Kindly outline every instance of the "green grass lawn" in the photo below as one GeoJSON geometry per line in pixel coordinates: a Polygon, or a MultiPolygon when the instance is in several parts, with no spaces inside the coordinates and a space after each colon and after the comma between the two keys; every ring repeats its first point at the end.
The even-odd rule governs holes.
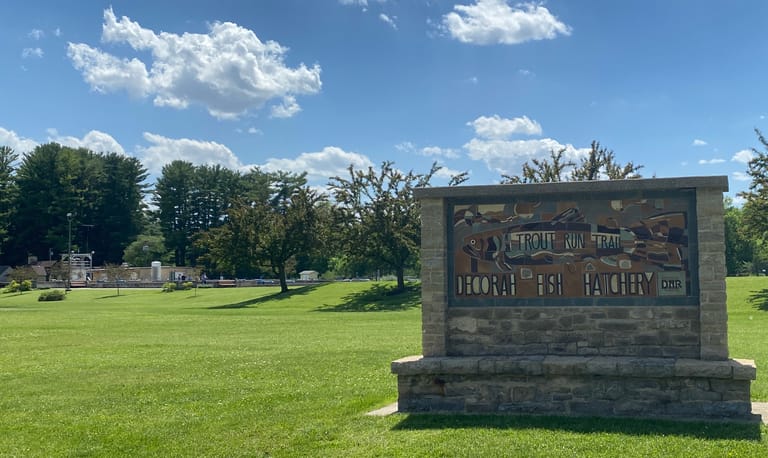
{"type": "MultiPolygon", "coordinates": [[[[64,302],[37,302],[37,292],[0,296],[0,456],[579,456],[768,456],[767,429],[754,425],[537,417],[405,415],[369,417],[364,413],[396,401],[396,377],[389,372],[390,361],[420,352],[420,314],[418,292],[389,297],[385,288],[369,283],[339,283],[293,291],[289,296],[274,298],[277,288],[241,288],[172,292],[124,289],[118,297],[113,290],[73,290],[64,302]]],[[[729,279],[730,337],[732,356],[754,359],[768,366],[767,336],[759,331],[768,325],[768,306],[760,302],[760,294],[768,295],[768,278],[729,279]]],[[[758,380],[754,387],[754,399],[768,400],[768,384],[758,380]]]]}

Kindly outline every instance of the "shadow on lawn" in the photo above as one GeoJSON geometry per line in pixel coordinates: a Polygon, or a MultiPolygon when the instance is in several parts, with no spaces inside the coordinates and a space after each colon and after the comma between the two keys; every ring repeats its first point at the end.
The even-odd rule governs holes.
{"type": "Polygon", "coordinates": [[[763,289],[759,291],[753,291],[747,300],[760,310],[764,311],[768,311],[768,289],[763,289]]]}
{"type": "Polygon", "coordinates": [[[529,429],[540,429],[578,433],[615,433],[635,436],[670,435],[715,440],[734,440],[761,441],[760,422],[749,423],[741,422],[726,423],[712,422],[692,422],[619,418],[527,416],[450,415],[412,414],[393,427],[394,430],[420,430],[457,428],[483,428],[524,430],[529,429]]]}
{"type": "Polygon", "coordinates": [[[230,304],[226,304],[209,307],[207,308],[213,310],[220,309],[234,309],[245,308],[267,302],[274,301],[280,301],[289,299],[295,296],[305,295],[317,289],[326,285],[327,284],[313,284],[291,289],[285,293],[278,292],[248,300],[230,304]]]}
{"type": "Polygon", "coordinates": [[[419,307],[421,304],[421,289],[419,284],[410,283],[406,285],[404,291],[397,291],[395,285],[387,283],[374,283],[371,287],[363,291],[348,294],[342,298],[342,303],[335,305],[324,305],[317,308],[316,311],[327,312],[365,312],[388,311],[399,311],[419,307]]]}

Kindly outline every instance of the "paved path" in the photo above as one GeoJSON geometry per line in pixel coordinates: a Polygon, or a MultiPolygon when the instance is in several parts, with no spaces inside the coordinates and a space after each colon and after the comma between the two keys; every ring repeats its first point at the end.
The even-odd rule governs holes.
{"type": "Polygon", "coordinates": [[[768,402],[752,402],[752,413],[756,415],[760,415],[762,419],[763,424],[768,424],[768,402]]]}

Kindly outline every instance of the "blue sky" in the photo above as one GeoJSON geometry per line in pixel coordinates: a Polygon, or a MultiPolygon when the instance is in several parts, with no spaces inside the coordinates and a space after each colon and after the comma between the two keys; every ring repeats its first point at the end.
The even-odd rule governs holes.
{"type": "Polygon", "coordinates": [[[46,141],[138,156],[156,177],[164,163],[179,159],[243,169],[256,165],[268,170],[308,171],[311,184],[321,186],[351,163],[360,168],[391,160],[400,168],[425,172],[434,160],[446,167],[433,184],[444,185],[452,171],[470,171],[470,184],[493,184],[502,173],[517,174],[526,160],[548,156],[549,150],[567,147],[569,156],[578,159],[595,139],[614,151],[619,161],[644,164],[643,175],[657,177],[728,175],[732,194],[747,188],[746,163],[757,141],[753,128],[768,131],[768,93],[765,89],[768,1],[671,1],[555,0],[538,3],[518,3],[501,0],[315,0],[205,1],[83,0],[72,2],[30,0],[0,3],[0,101],[0,143],[23,153],[46,141]]]}

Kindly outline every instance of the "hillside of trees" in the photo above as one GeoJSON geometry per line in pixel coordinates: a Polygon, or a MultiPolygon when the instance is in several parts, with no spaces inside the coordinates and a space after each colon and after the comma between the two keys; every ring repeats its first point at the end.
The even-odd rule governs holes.
{"type": "MultiPolygon", "coordinates": [[[[178,160],[165,165],[155,184],[147,183],[148,172],[138,159],[115,153],[98,153],[48,142],[22,155],[7,147],[0,147],[0,265],[24,266],[29,258],[56,259],[66,252],[71,224],[73,252],[93,252],[94,265],[127,263],[146,267],[153,259],[175,266],[197,266],[211,275],[244,278],[278,278],[286,290],[286,279],[306,269],[341,277],[393,274],[402,288],[406,274],[417,272],[420,231],[418,205],[411,193],[415,187],[428,186],[439,167],[435,165],[425,173],[399,171],[391,161],[359,171],[350,166],[345,176],[329,177],[328,196],[308,187],[305,174],[264,171],[258,168],[242,173],[216,165],[198,165],[178,160]]],[[[728,275],[764,273],[768,266],[768,248],[764,242],[768,233],[768,144],[760,132],[756,131],[764,151],[756,150],[748,171],[753,181],[742,208],[725,200],[728,275]]],[[[639,178],[640,165],[617,163],[613,152],[593,141],[590,153],[577,163],[564,159],[564,149],[523,165],[521,174],[500,176],[501,183],[521,183],[639,178]]],[[[450,186],[467,181],[467,172],[452,178],[450,186]]]]}

